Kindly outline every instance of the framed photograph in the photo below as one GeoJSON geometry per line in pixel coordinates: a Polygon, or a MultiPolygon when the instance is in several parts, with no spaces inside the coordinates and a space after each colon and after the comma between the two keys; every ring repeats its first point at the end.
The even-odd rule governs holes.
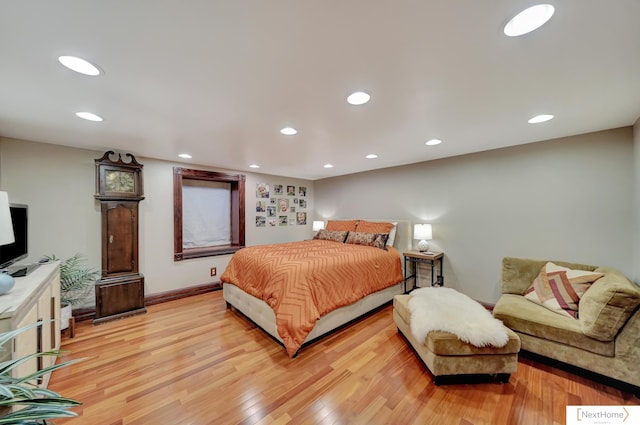
{"type": "Polygon", "coordinates": [[[299,225],[306,225],[307,223],[307,213],[305,212],[298,212],[296,215],[296,224],[299,225]]]}
{"type": "Polygon", "coordinates": [[[299,203],[299,199],[298,198],[294,198],[293,200],[294,204],[298,204],[299,203]]]}
{"type": "Polygon", "coordinates": [[[256,227],[266,227],[266,217],[262,216],[256,216],[256,227]]]}
{"type": "Polygon", "coordinates": [[[279,225],[282,226],[287,226],[288,224],[288,216],[279,216],[279,225]]]}
{"type": "Polygon", "coordinates": [[[289,199],[285,198],[278,198],[277,203],[277,209],[278,213],[288,213],[289,211],[289,199]]]}
{"type": "Polygon", "coordinates": [[[256,189],[256,197],[261,198],[269,198],[269,185],[265,183],[258,183],[256,189]]]}
{"type": "Polygon", "coordinates": [[[256,212],[265,212],[266,210],[266,201],[265,201],[260,200],[256,201],[256,212]]]}
{"type": "Polygon", "coordinates": [[[277,219],[273,218],[271,219],[269,219],[268,222],[269,227],[276,227],[277,223],[277,219]]]}
{"type": "Polygon", "coordinates": [[[295,196],[295,186],[292,185],[288,185],[287,188],[287,195],[290,196],[295,196]]]}
{"type": "Polygon", "coordinates": [[[267,217],[276,217],[276,207],[274,206],[268,206],[266,211],[267,213],[267,217]]]}
{"type": "Polygon", "coordinates": [[[295,213],[296,211],[295,206],[290,206],[289,212],[290,211],[291,213],[295,213]]]}
{"type": "Polygon", "coordinates": [[[307,188],[300,185],[298,193],[300,197],[305,197],[306,195],[307,188]]]}
{"type": "Polygon", "coordinates": [[[275,185],[273,186],[274,192],[274,194],[282,194],[283,192],[283,185],[275,185]]]}
{"type": "Polygon", "coordinates": [[[299,208],[306,208],[307,206],[307,201],[304,199],[300,199],[299,202],[299,208]]]}
{"type": "Polygon", "coordinates": [[[274,197],[270,198],[270,203],[275,205],[276,203],[276,198],[272,198],[274,197]]]}

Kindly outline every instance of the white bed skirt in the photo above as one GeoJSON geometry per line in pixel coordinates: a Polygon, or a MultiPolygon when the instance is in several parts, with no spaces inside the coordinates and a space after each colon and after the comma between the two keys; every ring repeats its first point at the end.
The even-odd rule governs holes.
{"type": "MultiPolygon", "coordinates": [[[[403,286],[401,282],[395,285],[374,293],[350,305],[339,308],[321,317],[307,337],[305,343],[313,340],[359,317],[392,300],[394,296],[403,293],[403,286]]],[[[277,331],[274,312],[266,302],[246,293],[233,284],[223,283],[223,296],[226,302],[245,315],[265,331],[279,341],[283,342],[277,331]]]]}

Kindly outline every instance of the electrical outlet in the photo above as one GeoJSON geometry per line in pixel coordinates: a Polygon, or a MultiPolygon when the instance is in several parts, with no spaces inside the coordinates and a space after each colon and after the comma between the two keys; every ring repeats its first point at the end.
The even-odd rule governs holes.
{"type": "Polygon", "coordinates": [[[210,270],[210,276],[212,276],[212,277],[217,275],[217,269],[216,267],[212,267],[210,270]]]}

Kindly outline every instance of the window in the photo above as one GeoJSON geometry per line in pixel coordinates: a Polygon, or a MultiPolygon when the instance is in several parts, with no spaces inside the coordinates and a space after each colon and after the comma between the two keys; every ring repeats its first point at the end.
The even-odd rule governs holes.
{"type": "Polygon", "coordinates": [[[180,168],[174,166],[174,261],[180,261],[185,259],[234,253],[245,246],[245,176],[241,175],[180,168]]]}

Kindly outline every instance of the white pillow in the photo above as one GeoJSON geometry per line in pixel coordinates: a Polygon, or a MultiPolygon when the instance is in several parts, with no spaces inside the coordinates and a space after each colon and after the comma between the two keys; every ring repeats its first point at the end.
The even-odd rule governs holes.
{"type": "Polygon", "coordinates": [[[387,245],[394,246],[394,244],[397,228],[398,222],[396,221],[394,222],[390,222],[393,224],[393,228],[391,230],[389,234],[389,237],[387,241],[387,245]]]}

